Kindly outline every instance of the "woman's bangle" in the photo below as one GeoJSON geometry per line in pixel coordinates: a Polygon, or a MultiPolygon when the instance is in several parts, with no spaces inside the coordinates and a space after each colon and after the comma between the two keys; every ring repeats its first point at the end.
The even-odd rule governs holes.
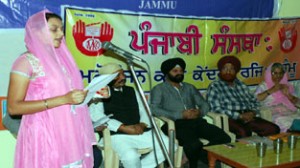
{"type": "Polygon", "coordinates": [[[46,111],[48,108],[48,104],[47,99],[44,99],[44,106],[46,107],[46,111]]]}

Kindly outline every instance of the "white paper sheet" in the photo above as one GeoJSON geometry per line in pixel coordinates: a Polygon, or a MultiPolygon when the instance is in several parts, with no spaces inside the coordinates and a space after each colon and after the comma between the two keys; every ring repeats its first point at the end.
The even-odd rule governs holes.
{"type": "Polygon", "coordinates": [[[119,74],[117,73],[113,73],[115,74],[109,74],[101,75],[97,77],[94,78],[90,83],[84,90],[88,90],[88,91],[87,95],[85,99],[82,104],[80,104],[76,106],[81,106],[86,104],[93,98],[97,91],[98,91],[102,88],[106,86],[110,82],[119,74]]]}

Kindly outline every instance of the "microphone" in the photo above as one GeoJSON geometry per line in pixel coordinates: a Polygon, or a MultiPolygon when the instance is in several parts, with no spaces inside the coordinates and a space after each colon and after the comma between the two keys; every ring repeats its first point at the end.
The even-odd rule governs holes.
{"type": "Polygon", "coordinates": [[[111,42],[106,41],[104,42],[103,43],[102,48],[106,50],[110,50],[115,53],[127,59],[135,60],[146,63],[146,61],[141,58],[130,53],[126,51],[125,50],[118,47],[111,43],[111,42]]]}

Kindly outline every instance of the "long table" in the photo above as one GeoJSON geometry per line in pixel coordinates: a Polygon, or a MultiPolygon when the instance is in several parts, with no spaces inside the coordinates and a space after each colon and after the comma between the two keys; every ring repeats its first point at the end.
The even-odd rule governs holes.
{"type": "Polygon", "coordinates": [[[283,149],[282,153],[278,154],[274,153],[273,148],[267,148],[265,157],[261,158],[257,156],[255,146],[252,144],[247,144],[239,142],[231,143],[234,147],[230,147],[223,144],[221,145],[217,145],[204,147],[204,149],[208,151],[208,155],[209,165],[210,168],[214,168],[216,160],[218,160],[231,166],[241,168],[252,167],[250,168],[261,167],[276,167],[285,168],[300,167],[300,143],[298,139],[298,143],[296,149],[292,150],[289,149],[286,142],[283,145],[283,149]]]}

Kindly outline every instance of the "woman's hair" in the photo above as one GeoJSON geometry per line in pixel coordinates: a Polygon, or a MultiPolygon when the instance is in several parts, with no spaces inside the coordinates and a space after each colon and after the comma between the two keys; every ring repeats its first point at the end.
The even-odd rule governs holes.
{"type": "Polygon", "coordinates": [[[54,13],[46,13],[46,18],[47,22],[50,18],[56,18],[62,21],[62,20],[61,16],[58,15],[54,13]]]}
{"type": "Polygon", "coordinates": [[[283,65],[280,63],[274,63],[271,68],[271,72],[274,72],[275,69],[280,69],[284,74],[285,72],[283,65]]]}

